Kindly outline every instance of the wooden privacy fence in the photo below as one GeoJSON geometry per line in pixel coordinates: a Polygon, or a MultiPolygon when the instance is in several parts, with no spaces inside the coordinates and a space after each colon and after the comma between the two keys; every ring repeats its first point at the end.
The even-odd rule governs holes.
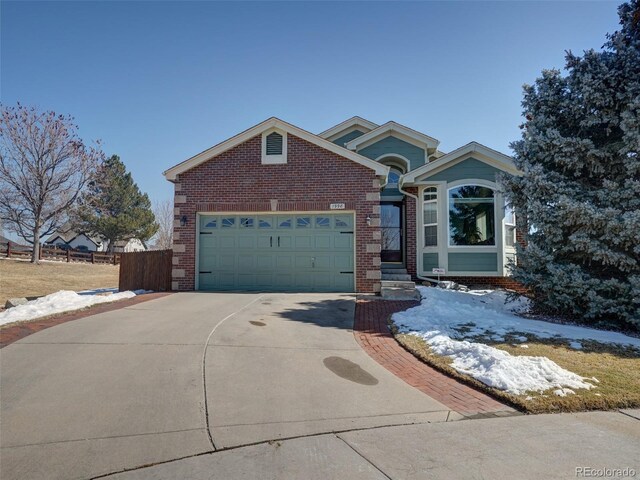
{"type": "MultiPolygon", "coordinates": [[[[117,265],[120,261],[120,254],[116,253],[112,254],[103,252],[82,252],[70,250],[65,250],[50,246],[41,246],[39,258],[42,260],[52,260],[66,262],[79,262],[97,264],[110,264],[117,265]]],[[[0,255],[7,258],[30,259],[33,251],[31,247],[16,247],[9,244],[0,244],[0,255]]]]}
{"type": "Polygon", "coordinates": [[[172,250],[158,250],[153,251],[122,253],[120,260],[119,285],[119,291],[140,289],[158,291],[171,291],[172,250]]]}

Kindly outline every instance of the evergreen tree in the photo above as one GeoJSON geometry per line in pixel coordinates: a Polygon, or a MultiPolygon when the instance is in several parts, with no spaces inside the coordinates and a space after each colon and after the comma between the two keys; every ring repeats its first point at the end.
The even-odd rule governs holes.
{"type": "Polygon", "coordinates": [[[108,250],[113,253],[115,242],[137,238],[146,243],[155,233],[158,228],[148,195],[141,192],[123,163],[117,155],[113,155],[100,166],[94,178],[90,183],[86,193],[81,198],[75,216],[75,224],[78,229],[92,235],[100,236],[108,241],[108,250]]]}
{"type": "Polygon", "coordinates": [[[544,71],[534,86],[525,86],[523,104],[525,120],[522,139],[512,144],[516,164],[524,173],[523,177],[503,179],[507,193],[519,217],[528,220],[527,245],[519,251],[519,263],[514,270],[514,278],[532,289],[535,305],[542,311],[556,313],[592,322],[614,322],[619,325],[640,327],[640,130],[640,0],[633,0],[618,7],[621,29],[608,37],[602,51],[587,50],[581,58],[568,52],[566,56],[566,77],[556,70],[544,71]]]}

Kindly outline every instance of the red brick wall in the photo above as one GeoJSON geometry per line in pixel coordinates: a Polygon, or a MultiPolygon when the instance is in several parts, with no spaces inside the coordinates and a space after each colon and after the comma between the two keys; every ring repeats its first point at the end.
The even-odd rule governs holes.
{"type": "MultiPolygon", "coordinates": [[[[526,293],[527,289],[521,284],[515,281],[510,277],[471,276],[459,277],[461,276],[441,276],[440,281],[453,281],[462,285],[469,286],[489,286],[495,288],[502,288],[516,291],[520,293],[526,293]]],[[[430,284],[431,282],[424,281],[425,284],[430,284]]]]}
{"type": "Polygon", "coordinates": [[[193,290],[195,286],[195,250],[196,212],[235,212],[327,211],[330,203],[346,203],[346,210],[355,210],[356,272],[355,282],[357,292],[373,292],[379,290],[380,263],[379,192],[374,171],[288,133],[287,145],[288,155],[287,164],[261,165],[261,135],[257,136],[178,176],[175,188],[174,256],[173,287],[177,290],[193,290]],[[184,214],[188,219],[187,225],[182,227],[179,220],[184,214]],[[367,225],[366,216],[373,218],[372,226],[367,225]],[[367,254],[367,245],[376,250],[367,254]],[[273,201],[277,201],[277,208],[273,210],[273,201]]]}

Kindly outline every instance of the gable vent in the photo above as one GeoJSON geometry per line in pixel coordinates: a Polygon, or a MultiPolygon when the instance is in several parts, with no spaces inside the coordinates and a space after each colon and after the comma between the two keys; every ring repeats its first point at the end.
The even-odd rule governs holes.
{"type": "Polygon", "coordinates": [[[266,136],[266,155],[283,155],[283,136],[278,133],[274,132],[266,136]]]}

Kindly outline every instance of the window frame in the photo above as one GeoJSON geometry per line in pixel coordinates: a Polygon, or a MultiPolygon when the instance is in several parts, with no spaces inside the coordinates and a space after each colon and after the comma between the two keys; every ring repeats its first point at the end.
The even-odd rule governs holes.
{"type": "Polygon", "coordinates": [[[464,182],[449,184],[446,190],[446,225],[447,245],[448,249],[487,250],[497,251],[502,241],[498,237],[501,233],[501,229],[498,224],[498,190],[496,185],[490,182],[474,180],[468,180],[464,182]],[[493,221],[494,229],[494,245],[458,245],[452,244],[450,220],[451,206],[451,198],[450,191],[468,186],[473,187],[480,187],[490,189],[493,193],[493,213],[494,217],[493,221]]]}
{"type": "Polygon", "coordinates": [[[503,214],[504,222],[504,249],[510,249],[515,250],[517,241],[516,232],[517,224],[516,226],[517,221],[515,211],[509,204],[510,203],[505,202],[504,209],[504,216],[503,214]],[[513,242],[511,245],[507,244],[507,239],[510,232],[513,237],[513,242]],[[508,208],[511,211],[512,221],[507,221],[507,217],[506,213],[508,208]]]}
{"type": "Polygon", "coordinates": [[[439,246],[438,235],[439,237],[438,221],[440,216],[438,200],[439,194],[439,190],[437,186],[427,186],[422,192],[422,216],[423,244],[423,248],[438,248],[439,246]],[[425,206],[428,204],[435,204],[436,222],[434,223],[425,223],[425,206]],[[427,227],[436,227],[436,243],[433,245],[426,245],[427,236],[427,232],[426,234],[427,227]],[[425,200],[425,196],[429,193],[431,195],[435,195],[435,198],[430,200],[425,200]]]}
{"type": "Polygon", "coordinates": [[[389,174],[393,173],[398,175],[398,180],[397,182],[393,182],[389,181],[385,186],[385,188],[397,189],[399,185],[399,181],[403,174],[404,174],[402,170],[399,168],[395,166],[391,165],[389,174]]]}
{"type": "Polygon", "coordinates": [[[287,132],[277,128],[272,128],[262,133],[262,138],[261,163],[266,165],[281,164],[287,164],[287,132]],[[271,133],[276,133],[282,136],[282,153],[279,155],[267,155],[267,138],[271,133]]]}

